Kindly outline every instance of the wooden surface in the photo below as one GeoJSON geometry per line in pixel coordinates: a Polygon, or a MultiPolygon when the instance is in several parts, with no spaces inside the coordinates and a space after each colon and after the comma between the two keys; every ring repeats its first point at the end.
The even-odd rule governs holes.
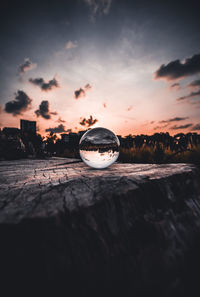
{"type": "Polygon", "coordinates": [[[70,159],[53,158],[48,160],[30,160],[8,161],[0,162],[0,222],[17,222],[22,219],[27,217],[42,216],[42,217],[56,215],[57,212],[62,211],[66,208],[71,211],[80,207],[88,207],[96,203],[96,201],[106,198],[106,195],[119,194],[138,189],[141,183],[145,183],[149,180],[161,180],[174,175],[191,174],[194,167],[184,164],[169,164],[165,165],[145,164],[116,164],[104,170],[94,170],[78,160],[70,159]]]}
{"type": "Polygon", "coordinates": [[[0,279],[12,296],[13,292],[29,292],[28,296],[47,296],[53,292],[53,296],[112,296],[146,296],[163,297],[194,296],[199,282],[200,268],[200,177],[199,170],[192,165],[180,164],[157,165],[149,164],[115,164],[109,168],[102,170],[93,170],[78,160],[53,158],[48,160],[32,160],[4,161],[0,162],[0,271],[3,275],[0,279]],[[14,286],[9,286],[10,281],[14,286]]]}

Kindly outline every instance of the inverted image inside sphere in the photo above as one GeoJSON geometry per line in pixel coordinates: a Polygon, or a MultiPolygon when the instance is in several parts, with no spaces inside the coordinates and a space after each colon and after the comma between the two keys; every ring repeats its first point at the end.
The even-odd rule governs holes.
{"type": "Polygon", "coordinates": [[[81,157],[84,162],[89,166],[98,169],[106,168],[107,167],[114,163],[117,159],[119,155],[119,148],[120,144],[119,140],[115,134],[111,131],[105,128],[93,128],[85,133],[82,137],[79,144],[80,154],[81,157]]]}

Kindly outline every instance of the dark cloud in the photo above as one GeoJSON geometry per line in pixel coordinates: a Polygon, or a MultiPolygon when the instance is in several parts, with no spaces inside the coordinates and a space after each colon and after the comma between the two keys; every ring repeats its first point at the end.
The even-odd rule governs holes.
{"type": "Polygon", "coordinates": [[[81,89],[75,90],[74,94],[76,99],[80,99],[78,98],[85,96],[85,93],[84,89],[80,88],[81,89]]]}
{"type": "Polygon", "coordinates": [[[15,99],[6,103],[5,106],[5,111],[14,115],[14,116],[22,114],[25,111],[30,107],[32,100],[26,93],[20,90],[18,90],[16,94],[15,92],[15,99]]]}
{"type": "Polygon", "coordinates": [[[168,122],[167,124],[160,126],[158,126],[154,127],[154,130],[163,129],[167,127],[168,126],[168,122]]]}
{"type": "Polygon", "coordinates": [[[21,75],[30,70],[36,67],[37,65],[36,63],[30,62],[32,61],[28,58],[26,58],[25,60],[24,58],[24,63],[23,63],[19,66],[18,73],[21,75]]]}
{"type": "Polygon", "coordinates": [[[58,133],[68,132],[65,130],[65,126],[62,124],[61,124],[56,127],[46,129],[45,132],[58,133]]]}
{"type": "Polygon", "coordinates": [[[60,116],[57,121],[59,123],[65,123],[67,121],[63,120],[60,116]]]}
{"type": "Polygon", "coordinates": [[[86,119],[87,118],[83,118],[80,122],[80,125],[89,127],[95,124],[98,120],[97,119],[93,119],[93,118],[90,114],[90,118],[86,119]]]}
{"type": "Polygon", "coordinates": [[[85,96],[86,95],[86,91],[90,90],[92,87],[89,83],[85,85],[84,88],[80,88],[80,89],[74,91],[75,100],[76,99],[78,99],[85,96]]]}
{"type": "Polygon", "coordinates": [[[196,130],[196,131],[200,130],[200,123],[197,124],[192,127],[192,130],[196,130]]]}
{"type": "Polygon", "coordinates": [[[169,87],[173,88],[181,85],[179,83],[175,83],[173,84],[169,87]]]}
{"type": "Polygon", "coordinates": [[[178,98],[177,97],[177,101],[180,101],[193,98],[193,97],[200,96],[200,90],[199,90],[195,92],[191,92],[190,94],[183,96],[182,96],[178,98]]]}
{"type": "Polygon", "coordinates": [[[173,122],[182,121],[188,119],[188,117],[176,117],[172,118],[169,118],[171,119],[159,121],[159,123],[169,123],[173,122]]]}
{"type": "Polygon", "coordinates": [[[179,83],[175,83],[169,86],[171,87],[168,88],[178,90],[180,89],[180,84],[179,83]]]}
{"type": "Polygon", "coordinates": [[[187,123],[189,124],[181,125],[177,126],[177,125],[172,126],[170,129],[175,130],[182,129],[186,129],[192,126],[194,124],[191,123],[187,123]]]}
{"type": "Polygon", "coordinates": [[[161,65],[159,69],[155,72],[155,79],[164,79],[168,81],[178,79],[184,78],[184,77],[195,74],[200,72],[200,54],[198,54],[191,57],[192,58],[187,58],[183,63],[179,60],[175,60],[171,62],[166,65],[161,65]]]}
{"type": "Polygon", "coordinates": [[[49,102],[47,100],[43,100],[39,106],[39,109],[35,111],[35,113],[37,116],[38,117],[40,116],[46,119],[50,119],[51,117],[51,115],[57,115],[57,112],[50,112],[49,106],[49,102]]]}
{"type": "Polygon", "coordinates": [[[192,81],[189,85],[188,83],[188,87],[200,87],[200,80],[196,80],[192,81]]]}
{"type": "Polygon", "coordinates": [[[45,82],[43,78],[36,78],[34,79],[30,78],[29,81],[30,82],[35,85],[40,87],[41,89],[41,90],[45,91],[49,91],[53,89],[54,88],[58,88],[59,86],[58,82],[54,77],[53,79],[48,81],[49,82],[45,82]]]}

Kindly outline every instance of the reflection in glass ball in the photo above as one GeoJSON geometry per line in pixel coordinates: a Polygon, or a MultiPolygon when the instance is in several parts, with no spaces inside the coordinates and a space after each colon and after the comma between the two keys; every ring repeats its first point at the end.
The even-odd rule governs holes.
{"type": "Polygon", "coordinates": [[[103,128],[94,128],[90,130],[89,130],[81,137],[79,145],[80,153],[80,155],[83,161],[89,166],[98,169],[106,168],[107,167],[114,163],[117,159],[119,155],[119,148],[120,144],[119,140],[115,134],[111,131],[107,129],[103,128]]]}

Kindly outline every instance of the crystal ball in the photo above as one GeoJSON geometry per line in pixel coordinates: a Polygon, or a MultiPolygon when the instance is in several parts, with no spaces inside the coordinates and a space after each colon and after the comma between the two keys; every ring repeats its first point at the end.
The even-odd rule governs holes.
{"type": "Polygon", "coordinates": [[[118,137],[111,131],[105,128],[98,127],[100,128],[94,128],[89,130],[81,137],[79,145],[79,149],[80,155],[83,161],[90,167],[98,169],[102,169],[107,167],[114,163],[117,159],[119,155],[119,149],[120,143],[118,137]]]}

